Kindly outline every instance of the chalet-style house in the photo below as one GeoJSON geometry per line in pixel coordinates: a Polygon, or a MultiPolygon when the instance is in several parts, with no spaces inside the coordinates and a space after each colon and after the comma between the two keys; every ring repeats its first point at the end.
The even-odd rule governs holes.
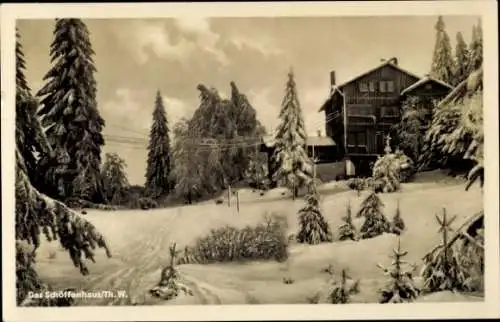
{"type": "MultiPolygon", "coordinates": [[[[330,91],[329,95],[319,110],[325,114],[325,124],[326,136],[311,141],[312,146],[308,146],[308,151],[314,149],[321,162],[332,162],[345,161],[354,166],[356,174],[371,173],[370,165],[377,157],[383,153],[387,136],[392,126],[401,121],[401,109],[403,101],[410,96],[425,96],[440,100],[454,88],[439,80],[426,76],[422,78],[400,67],[396,58],[391,58],[356,77],[340,84],[336,84],[335,71],[330,71],[330,91]],[[322,143],[315,147],[316,141],[322,143]]],[[[264,142],[262,151],[272,153],[272,144],[264,142]]],[[[347,175],[354,175],[354,173],[347,173],[347,175]]]]}

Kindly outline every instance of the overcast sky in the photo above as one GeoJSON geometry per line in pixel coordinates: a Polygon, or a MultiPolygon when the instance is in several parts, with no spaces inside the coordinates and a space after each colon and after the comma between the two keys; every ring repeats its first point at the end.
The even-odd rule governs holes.
{"type": "MultiPolygon", "coordinates": [[[[91,42],[96,53],[95,59],[99,109],[106,122],[105,135],[140,138],[144,141],[133,145],[108,142],[103,152],[118,152],[128,163],[129,180],[134,184],[144,184],[147,136],[151,122],[156,90],[160,90],[164,97],[166,109],[171,127],[182,117],[190,117],[198,104],[197,84],[216,87],[223,96],[230,95],[229,81],[235,81],[242,92],[246,94],[257,111],[259,120],[269,129],[275,128],[289,68],[293,66],[301,105],[306,122],[307,131],[314,136],[318,129],[324,132],[323,115],[317,112],[329,92],[329,71],[335,70],[338,84],[380,63],[381,58],[398,57],[400,66],[421,76],[429,72],[434,44],[434,27],[437,17],[431,16],[409,17],[254,18],[220,18],[204,20],[198,19],[85,20],[91,35],[91,42]]],[[[41,87],[44,75],[50,67],[49,51],[54,25],[54,20],[25,20],[18,23],[27,62],[27,78],[35,92],[41,87]]],[[[469,43],[473,24],[477,23],[477,17],[467,16],[455,17],[445,16],[444,20],[454,48],[456,32],[461,31],[469,43]]]]}

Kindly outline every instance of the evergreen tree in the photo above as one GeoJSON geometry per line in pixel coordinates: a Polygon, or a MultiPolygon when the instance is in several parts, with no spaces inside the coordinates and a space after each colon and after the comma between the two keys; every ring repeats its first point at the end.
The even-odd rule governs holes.
{"type": "Polygon", "coordinates": [[[392,221],[393,232],[399,235],[405,230],[405,224],[401,216],[401,213],[399,205],[399,201],[398,200],[396,211],[392,221]]]}
{"type": "Polygon", "coordinates": [[[297,243],[318,244],[324,242],[332,242],[332,234],[328,223],[321,213],[319,202],[320,197],[315,187],[314,183],[310,183],[308,195],[306,197],[306,206],[299,210],[299,230],[297,236],[297,243]]]}
{"type": "Polygon", "coordinates": [[[352,218],[352,213],[350,201],[347,206],[347,211],[346,215],[341,219],[345,222],[339,227],[339,239],[340,241],[347,240],[357,240],[358,238],[356,228],[353,223],[352,218]]]}
{"type": "Polygon", "coordinates": [[[359,280],[353,281],[351,277],[347,273],[346,269],[343,269],[341,273],[341,277],[340,281],[336,280],[334,282],[331,290],[328,296],[328,302],[332,304],[346,304],[351,302],[350,298],[351,295],[359,293],[359,280]]]}
{"type": "Polygon", "coordinates": [[[469,52],[466,44],[461,32],[458,32],[456,36],[455,60],[454,77],[454,81],[453,85],[456,85],[465,79],[468,75],[470,71],[469,52]]]}
{"type": "Polygon", "coordinates": [[[299,188],[307,185],[312,179],[312,163],[307,154],[306,147],[306,133],[305,126],[294,79],[294,75],[291,71],[288,75],[288,81],[286,85],[286,89],[279,116],[281,120],[276,132],[275,145],[275,151],[273,157],[279,166],[276,173],[273,175],[276,181],[282,181],[292,190],[294,198],[297,196],[299,188]]]}
{"type": "Polygon", "coordinates": [[[385,155],[377,159],[373,167],[373,173],[372,175],[374,182],[381,191],[386,192],[392,192],[397,191],[400,187],[400,179],[402,167],[400,160],[401,159],[399,155],[392,152],[390,145],[390,139],[388,136],[384,150],[385,151],[385,155]]]}
{"type": "Polygon", "coordinates": [[[400,241],[398,238],[398,248],[393,250],[393,254],[392,258],[393,260],[391,268],[385,268],[379,264],[378,266],[384,270],[384,272],[389,278],[387,285],[382,289],[380,291],[381,296],[380,303],[395,303],[412,302],[418,297],[420,290],[415,285],[413,278],[413,273],[416,268],[414,265],[410,265],[412,270],[404,270],[403,265],[408,263],[401,259],[409,253],[406,251],[401,251],[400,241]]]}
{"type": "Polygon", "coordinates": [[[436,38],[433,57],[431,68],[431,76],[447,83],[453,83],[453,60],[450,39],[445,29],[445,24],[442,16],[439,16],[437,22],[435,26],[436,34],[436,38]]]}
{"type": "Polygon", "coordinates": [[[478,69],[482,66],[483,58],[483,38],[481,20],[479,20],[478,24],[473,26],[472,37],[470,44],[469,51],[469,72],[472,72],[478,69]]]}
{"type": "Polygon", "coordinates": [[[42,98],[41,102],[43,106],[39,112],[42,117],[44,127],[48,127],[47,135],[58,159],[57,165],[49,165],[45,173],[52,177],[51,183],[55,184],[58,191],[58,198],[75,197],[88,200],[103,201],[102,181],[100,177],[101,147],[105,142],[101,133],[105,123],[98,111],[96,99],[96,82],[94,78],[95,69],[92,57],[94,53],[89,38],[89,32],[85,24],[79,19],[56,19],[54,34],[54,39],[51,46],[51,60],[55,63],[45,77],[47,81],[37,95],[42,98]]]}
{"type": "Polygon", "coordinates": [[[126,166],[125,162],[118,154],[114,153],[107,153],[105,156],[105,161],[102,168],[103,188],[106,195],[107,200],[112,204],[117,205],[121,204],[124,200],[126,192],[129,186],[129,183],[125,171],[126,166]]]}
{"type": "Polygon", "coordinates": [[[435,292],[448,290],[453,291],[467,291],[469,286],[468,283],[470,273],[467,268],[461,260],[459,250],[450,243],[450,238],[449,234],[454,232],[451,228],[451,223],[456,219],[456,215],[450,219],[447,218],[447,214],[445,209],[443,209],[443,215],[439,218],[436,214],[436,218],[440,226],[439,232],[442,234],[442,243],[435,248],[430,252],[424,256],[424,263],[421,275],[425,279],[424,290],[428,292],[435,292]]]}
{"type": "MultiPolygon", "coordinates": [[[[89,273],[84,259],[95,261],[94,250],[97,246],[105,249],[109,258],[111,255],[104,238],[95,228],[92,224],[83,219],[65,205],[45,195],[34,187],[28,175],[28,171],[23,156],[18,148],[16,148],[16,160],[15,201],[16,205],[15,216],[16,260],[16,293],[17,304],[23,306],[66,306],[72,304],[65,299],[37,299],[26,296],[31,292],[40,292],[51,291],[50,287],[42,282],[36,272],[34,264],[37,249],[40,245],[40,239],[42,234],[49,242],[58,239],[61,245],[69,254],[72,261],[84,276],[89,273]]],[[[26,127],[16,118],[16,133],[21,133],[25,139],[24,144],[30,144],[38,146],[45,154],[51,155],[52,151],[38,118],[32,117],[30,121],[32,125],[31,131],[23,132],[26,127]]]]}
{"type": "Polygon", "coordinates": [[[168,194],[172,190],[171,175],[171,152],[169,131],[167,118],[161,93],[158,91],[156,96],[155,107],[153,114],[153,122],[150,131],[148,150],[149,150],[148,155],[145,187],[148,195],[153,198],[157,198],[168,194]]]}
{"type": "Polygon", "coordinates": [[[390,223],[383,213],[382,210],[384,205],[376,193],[372,192],[362,203],[361,207],[358,213],[357,212],[357,217],[364,217],[364,222],[360,230],[362,240],[363,239],[372,238],[380,235],[384,233],[391,233],[391,227],[390,223]]]}
{"type": "Polygon", "coordinates": [[[26,69],[26,65],[19,32],[16,28],[16,146],[19,150],[24,160],[26,167],[28,176],[33,183],[38,175],[38,163],[36,155],[47,155],[48,151],[47,148],[40,144],[43,131],[39,123],[36,115],[38,106],[38,102],[31,94],[31,90],[29,86],[24,73],[26,69]]]}

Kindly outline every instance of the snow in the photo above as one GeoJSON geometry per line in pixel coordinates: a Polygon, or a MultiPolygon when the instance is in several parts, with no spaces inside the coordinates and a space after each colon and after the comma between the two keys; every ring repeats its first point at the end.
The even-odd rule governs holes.
{"type": "MultiPolygon", "coordinates": [[[[298,232],[297,212],[303,205],[303,199],[292,200],[289,193],[283,189],[274,189],[263,196],[249,189],[241,189],[239,193],[240,199],[240,213],[236,209],[236,198],[232,198],[232,205],[217,205],[212,201],[194,205],[144,211],[130,210],[109,212],[89,210],[86,217],[97,226],[107,238],[114,258],[107,259],[102,251],[98,249],[95,264],[89,263],[90,276],[81,276],[71,262],[66,252],[56,243],[43,243],[37,255],[39,274],[56,288],[74,288],[92,290],[124,290],[129,293],[130,299],[115,300],[115,304],[143,303],[148,304],[282,304],[307,303],[307,297],[313,296],[327,284],[329,275],[321,271],[331,264],[337,275],[345,267],[354,279],[360,278],[360,293],[353,296],[352,300],[359,303],[376,302],[378,297],[377,289],[387,280],[376,264],[388,265],[391,261],[388,257],[398,241],[395,235],[383,235],[376,238],[357,242],[348,241],[308,246],[293,243],[290,247],[290,257],[285,263],[261,262],[178,266],[182,283],[193,290],[194,296],[180,295],[177,299],[166,302],[151,298],[146,292],[159,281],[161,270],[169,261],[168,248],[170,243],[175,241],[180,249],[205,234],[210,230],[227,224],[239,227],[257,224],[265,212],[279,212],[287,215],[290,234],[298,232]],[[283,278],[293,278],[294,284],[283,283],[283,278]]],[[[462,182],[432,182],[426,179],[413,183],[403,184],[401,192],[381,195],[386,216],[392,220],[398,199],[407,230],[401,236],[401,248],[410,252],[406,258],[409,262],[421,264],[421,257],[439,241],[435,216],[445,206],[449,214],[458,216],[453,226],[457,227],[482,207],[480,190],[475,186],[466,193],[462,182]]],[[[344,182],[333,182],[318,187],[321,197],[323,214],[331,226],[335,238],[345,212],[347,203],[350,199],[353,216],[358,211],[361,201],[366,197],[367,191],[358,196],[355,191],[345,190],[344,182]]],[[[479,298],[466,295],[449,294],[445,292],[424,297],[419,301],[471,301],[479,298]]],[[[110,299],[85,300],[82,305],[99,304],[112,304],[110,299]]],[[[354,223],[359,230],[361,219],[355,219],[354,223]]]]}

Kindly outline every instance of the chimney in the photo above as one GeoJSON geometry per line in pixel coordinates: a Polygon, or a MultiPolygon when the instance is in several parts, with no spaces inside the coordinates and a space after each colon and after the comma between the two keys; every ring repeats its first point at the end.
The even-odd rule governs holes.
{"type": "Polygon", "coordinates": [[[331,71],[330,74],[330,85],[332,86],[336,85],[336,82],[335,71],[331,71]]]}
{"type": "Polygon", "coordinates": [[[392,57],[390,60],[391,63],[397,66],[398,66],[398,61],[397,57],[392,57]]]}

